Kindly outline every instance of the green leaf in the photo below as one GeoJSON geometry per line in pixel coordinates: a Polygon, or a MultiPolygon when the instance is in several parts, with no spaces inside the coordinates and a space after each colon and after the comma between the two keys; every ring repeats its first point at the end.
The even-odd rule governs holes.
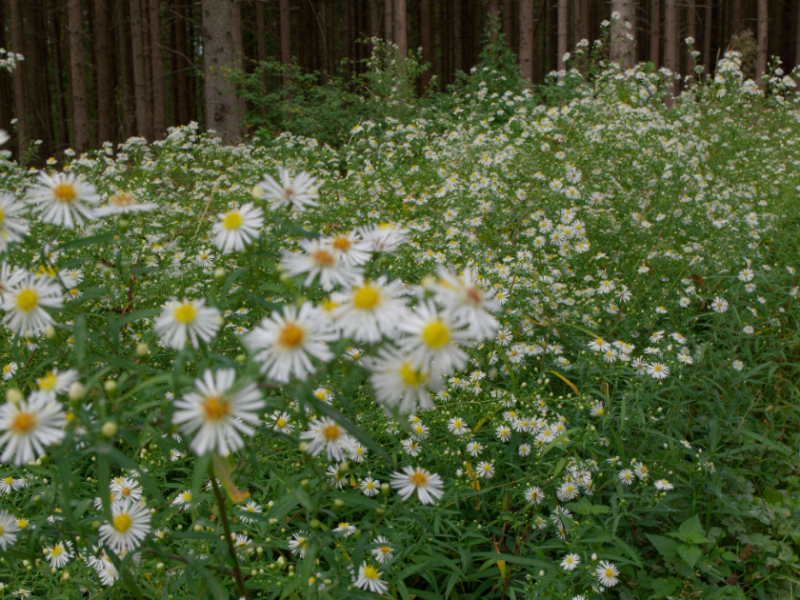
{"type": "Polygon", "coordinates": [[[98,235],[84,238],[80,238],[63,244],[56,251],[64,251],[83,247],[113,239],[115,235],[114,233],[105,233],[98,235]]]}
{"type": "Polygon", "coordinates": [[[676,555],[678,543],[666,537],[658,535],[645,534],[646,536],[659,553],[665,558],[671,558],[676,555]]]}
{"type": "Polygon", "coordinates": [[[696,546],[687,546],[682,544],[677,546],[677,553],[692,569],[698,561],[703,555],[701,550],[696,546]]]}
{"type": "Polygon", "coordinates": [[[567,503],[567,507],[573,511],[581,515],[594,515],[607,514],[611,510],[609,506],[598,504],[593,504],[585,497],[578,502],[567,503]]]}
{"type": "Polygon", "coordinates": [[[670,595],[675,590],[675,586],[670,583],[665,578],[660,578],[652,580],[651,584],[653,592],[651,598],[664,598],[670,595]]]}
{"type": "Polygon", "coordinates": [[[312,397],[311,402],[318,411],[327,415],[343,427],[360,442],[372,452],[384,459],[390,466],[392,463],[391,459],[384,449],[365,433],[356,425],[343,416],[340,412],[325,402],[321,402],[312,397]]]}
{"type": "Polygon", "coordinates": [[[705,537],[703,528],[697,515],[695,515],[686,520],[679,528],[678,532],[671,532],[667,534],[684,542],[697,544],[702,543],[706,543],[710,541],[705,537]]]}

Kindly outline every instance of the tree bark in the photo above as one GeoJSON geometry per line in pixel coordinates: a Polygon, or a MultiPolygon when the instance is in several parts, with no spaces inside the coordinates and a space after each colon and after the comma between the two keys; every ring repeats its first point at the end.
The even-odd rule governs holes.
{"type": "Polygon", "coordinates": [[[661,25],[661,5],[660,0],[651,0],[650,33],[650,61],[654,64],[656,69],[660,68],[661,25]]]}
{"type": "MultiPolygon", "coordinates": [[[[695,51],[697,46],[696,15],[696,0],[686,0],[686,13],[687,37],[696,40],[692,46],[695,51]]],[[[681,44],[682,47],[686,53],[686,65],[685,74],[688,76],[694,76],[694,60],[688,52],[688,48],[681,44]]]]}
{"type": "Polygon", "coordinates": [[[731,0],[731,35],[739,35],[741,28],[741,0],[731,0]]]}
{"type": "Polygon", "coordinates": [[[635,6],[632,0],[611,0],[611,5],[612,15],[617,12],[621,18],[617,20],[612,19],[611,32],[611,47],[610,52],[612,61],[617,62],[625,69],[632,69],[636,62],[635,51],[635,36],[633,36],[633,25],[635,22],[635,6]]]}
{"type": "Polygon", "coordinates": [[[237,100],[234,87],[226,78],[235,66],[234,45],[232,30],[232,0],[202,0],[202,11],[203,58],[205,81],[205,106],[206,128],[214,130],[224,143],[229,144],[238,143],[241,138],[238,115],[236,114],[237,100]]]}
{"type": "Polygon", "coordinates": [[[280,18],[280,34],[281,62],[284,68],[283,77],[283,84],[286,92],[288,93],[290,82],[290,70],[292,62],[291,37],[291,24],[289,0],[280,0],[279,4],[280,18]]]}
{"type": "Polygon", "coordinates": [[[705,74],[707,78],[710,75],[712,66],[711,61],[712,26],[713,24],[713,0],[705,0],[706,4],[705,7],[703,45],[703,64],[705,68],[705,74]]]}
{"type": "Polygon", "coordinates": [[[513,39],[514,35],[513,32],[514,18],[514,5],[512,0],[503,0],[502,5],[502,29],[505,42],[511,49],[515,48],[513,39]]]}
{"type": "Polygon", "coordinates": [[[83,24],[80,0],[68,0],[67,7],[70,57],[71,91],[74,141],[73,146],[77,152],[81,152],[88,148],[90,140],[90,133],[88,115],[87,95],[85,81],[84,56],[82,35],[83,31],[83,24]]]}
{"type": "Polygon", "coordinates": [[[111,26],[109,16],[109,6],[107,0],[94,0],[94,9],[96,40],[95,47],[96,51],[97,79],[96,83],[97,91],[97,148],[101,147],[104,142],[115,140],[116,121],[114,117],[115,96],[114,61],[111,26]]]}
{"type": "MultiPolygon", "coordinates": [[[[665,37],[664,41],[665,47],[664,66],[674,74],[679,73],[678,56],[678,25],[677,0],[665,0],[665,37]]],[[[671,75],[668,88],[667,101],[668,106],[672,107],[672,97],[677,95],[678,85],[671,75]]]]}
{"type": "Polygon", "coordinates": [[[138,137],[148,138],[147,94],[146,71],[143,34],[142,33],[142,11],[141,0],[130,0],[130,16],[134,93],[136,113],[136,133],[138,137]]]}
{"type": "Polygon", "coordinates": [[[117,26],[117,40],[119,63],[119,69],[122,95],[121,106],[123,117],[121,124],[123,137],[127,139],[136,133],[136,108],[134,74],[134,67],[132,59],[132,39],[130,23],[130,7],[127,0],[118,0],[114,3],[115,19],[117,26]]]}
{"type": "Polygon", "coordinates": [[[488,0],[488,12],[491,37],[493,42],[497,42],[498,35],[497,35],[501,25],[500,7],[499,0],[488,0]]]}
{"type": "Polygon", "coordinates": [[[384,7],[384,41],[394,41],[394,0],[385,0],[384,7]]]}
{"type": "Polygon", "coordinates": [[[328,77],[334,77],[336,73],[336,47],[335,43],[336,29],[334,7],[332,0],[325,0],[324,5],[324,15],[326,35],[326,40],[325,47],[328,69],[328,77]]]}
{"type": "Polygon", "coordinates": [[[520,23],[519,46],[519,59],[521,76],[533,84],[533,0],[520,0],[520,23]]]}
{"type": "Polygon", "coordinates": [[[47,44],[47,29],[43,3],[26,3],[27,13],[26,17],[27,49],[24,54],[25,60],[21,66],[26,74],[26,89],[33,92],[28,97],[29,134],[32,139],[41,140],[43,144],[39,147],[40,158],[52,156],[53,150],[53,139],[52,116],[50,100],[50,87],[48,79],[47,44]]]}
{"type": "MultiPolygon", "coordinates": [[[[800,4],[798,4],[798,13],[796,17],[796,24],[797,28],[795,52],[795,65],[800,67],[800,4]]],[[[800,74],[797,78],[800,79],[800,74]]]]}
{"type": "MultiPolygon", "coordinates": [[[[174,6],[175,18],[174,22],[175,32],[175,50],[177,57],[177,97],[176,99],[178,124],[185,125],[191,121],[190,112],[189,89],[188,75],[187,71],[190,67],[188,60],[188,54],[185,23],[184,22],[182,4],[183,0],[175,0],[174,6]]],[[[258,2],[257,7],[262,6],[262,2],[258,2]]]]}
{"type": "Polygon", "coordinates": [[[566,64],[563,59],[568,50],[568,0],[558,0],[557,32],[558,40],[557,70],[562,70],[566,69],[566,64]]]}
{"type": "MultiPolygon", "coordinates": [[[[17,137],[18,147],[18,158],[20,159],[24,156],[28,142],[28,133],[26,109],[26,95],[22,68],[18,65],[13,72],[14,90],[14,102],[18,133],[17,137]]],[[[11,41],[13,53],[24,54],[24,37],[23,22],[20,4],[20,0],[10,0],[11,41]]]]}
{"type": "Polygon", "coordinates": [[[434,58],[434,51],[432,35],[432,23],[431,0],[421,0],[420,7],[420,37],[422,49],[422,60],[429,65],[427,70],[421,75],[421,86],[423,91],[427,88],[431,81],[434,58]]]}
{"type": "Polygon", "coordinates": [[[158,140],[163,139],[166,129],[165,105],[163,71],[163,63],[161,45],[160,0],[149,0],[149,21],[152,82],[153,124],[153,139],[158,140]]]}
{"type": "Polygon", "coordinates": [[[398,48],[399,55],[403,58],[407,57],[408,50],[407,27],[407,19],[406,0],[395,0],[394,13],[394,24],[395,42],[398,48]]]}
{"type": "Polygon", "coordinates": [[[454,73],[458,71],[464,71],[465,59],[463,49],[463,41],[462,12],[463,6],[461,0],[453,0],[452,7],[452,19],[451,23],[452,29],[452,38],[451,36],[453,51],[453,64],[452,62],[453,76],[451,81],[455,81],[454,73]]]}
{"type": "Polygon", "coordinates": [[[756,76],[755,80],[758,87],[763,89],[764,85],[764,74],[767,68],[767,63],[768,19],[768,0],[758,0],[757,9],[757,45],[756,68],[756,76]]]}

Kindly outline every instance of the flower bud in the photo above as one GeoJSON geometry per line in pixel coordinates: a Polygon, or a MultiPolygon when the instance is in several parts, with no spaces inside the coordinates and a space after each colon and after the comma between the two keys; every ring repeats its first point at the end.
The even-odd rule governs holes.
{"type": "Polygon", "coordinates": [[[22,393],[18,389],[14,388],[9,388],[6,393],[6,401],[16,406],[24,397],[22,393]]]}
{"type": "Polygon", "coordinates": [[[117,396],[118,386],[116,380],[110,379],[104,383],[104,388],[109,397],[113,399],[117,396]]]}
{"type": "Polygon", "coordinates": [[[56,329],[51,325],[47,325],[49,326],[46,326],[44,332],[44,336],[49,340],[55,340],[57,335],[56,329]]]}
{"type": "Polygon", "coordinates": [[[217,267],[214,271],[213,275],[218,285],[222,285],[224,283],[226,274],[225,269],[221,267],[217,267]]]}
{"type": "Polygon", "coordinates": [[[382,483],[381,486],[381,491],[383,495],[383,496],[388,497],[390,492],[390,485],[387,483],[382,483]]]}
{"type": "Polygon", "coordinates": [[[118,429],[117,424],[113,421],[106,421],[101,428],[101,432],[104,437],[109,438],[113,437],[117,433],[118,429]]]}
{"type": "Polygon", "coordinates": [[[121,217],[118,221],[118,230],[123,234],[127,233],[129,228],[130,222],[126,217],[121,217]]]}
{"type": "Polygon", "coordinates": [[[309,524],[312,529],[318,529],[321,525],[320,521],[317,519],[313,519],[309,524]]]}
{"type": "Polygon", "coordinates": [[[333,504],[333,508],[334,512],[340,512],[344,507],[344,501],[340,499],[336,499],[333,504]]]}
{"type": "Polygon", "coordinates": [[[139,342],[136,347],[136,356],[140,359],[144,360],[148,358],[150,353],[148,344],[143,342],[139,342]]]}
{"type": "Polygon", "coordinates": [[[86,390],[85,385],[80,382],[76,381],[70,385],[68,394],[69,400],[74,403],[79,402],[85,397],[86,390]]]}

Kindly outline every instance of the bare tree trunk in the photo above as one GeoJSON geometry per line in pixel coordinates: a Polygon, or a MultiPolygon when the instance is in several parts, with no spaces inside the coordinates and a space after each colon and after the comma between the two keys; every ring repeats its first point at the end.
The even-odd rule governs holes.
{"type": "Polygon", "coordinates": [[[619,19],[612,19],[611,32],[611,61],[619,63],[625,69],[633,68],[635,64],[635,40],[633,36],[633,25],[635,21],[635,6],[633,0],[611,0],[612,15],[619,13],[619,19]]]}
{"type": "Polygon", "coordinates": [[[97,75],[96,81],[97,93],[97,148],[101,147],[104,142],[113,141],[115,137],[114,100],[114,56],[112,50],[112,33],[108,12],[109,8],[107,0],[94,0],[94,9],[96,40],[96,53],[97,75]]]}
{"type": "Polygon", "coordinates": [[[431,80],[434,58],[434,53],[432,33],[432,25],[431,0],[421,0],[420,7],[420,37],[422,49],[422,60],[429,65],[428,69],[421,75],[421,86],[423,91],[427,88],[431,80]]]}
{"type": "Polygon", "coordinates": [[[57,0],[50,0],[50,32],[53,50],[54,66],[56,86],[56,107],[58,123],[58,143],[57,150],[64,150],[70,146],[69,131],[68,126],[69,120],[66,102],[64,79],[64,75],[68,70],[63,59],[63,40],[62,35],[63,29],[57,0]]]}
{"type": "Polygon", "coordinates": [[[385,41],[394,41],[395,38],[394,33],[394,0],[385,0],[384,9],[384,37],[385,41]]]}
{"type": "Polygon", "coordinates": [[[566,69],[566,64],[563,59],[568,50],[568,0],[558,0],[557,34],[558,38],[558,46],[557,69],[562,70],[566,69]]]}
{"type": "MultiPolygon", "coordinates": [[[[664,66],[674,74],[679,73],[678,56],[678,27],[677,0],[665,0],[665,47],[664,66]]],[[[670,75],[670,85],[668,86],[667,105],[672,107],[672,97],[677,95],[678,87],[674,79],[670,75]]]]}
{"type": "Polygon", "coordinates": [[[117,35],[119,63],[119,69],[122,95],[120,108],[124,119],[120,124],[122,128],[122,138],[127,138],[133,136],[136,129],[136,108],[133,63],[131,55],[132,39],[129,16],[130,8],[125,0],[118,0],[114,3],[115,19],[117,26],[117,35]]]}
{"type": "Polygon", "coordinates": [[[502,4],[503,13],[502,16],[502,29],[506,43],[510,48],[514,48],[513,39],[513,18],[514,14],[513,7],[514,6],[512,0],[504,0],[502,4]]]}
{"type": "MultiPolygon", "coordinates": [[[[687,37],[696,40],[692,46],[695,51],[697,38],[696,31],[696,0],[686,0],[686,11],[687,37]]],[[[688,54],[688,48],[685,48],[686,54],[686,67],[685,72],[686,76],[694,76],[694,60],[692,56],[688,54]]]]}
{"type": "Polygon", "coordinates": [[[650,37],[650,61],[655,65],[656,69],[660,68],[660,53],[661,39],[660,35],[661,23],[661,5],[660,0],[651,0],[651,11],[650,22],[651,26],[650,37]]]}
{"type": "Polygon", "coordinates": [[[142,21],[141,0],[130,0],[130,18],[134,87],[134,93],[136,112],[136,130],[137,136],[147,138],[148,132],[147,93],[146,72],[143,35],[142,30],[142,21]]]}
{"type": "Polygon", "coordinates": [[[395,0],[394,17],[395,42],[398,47],[399,54],[404,59],[407,55],[408,51],[407,28],[407,19],[406,0],[395,0]]]}
{"type": "Polygon", "coordinates": [[[283,77],[283,84],[286,92],[288,93],[290,84],[290,70],[292,61],[291,38],[291,29],[290,6],[289,0],[280,0],[279,6],[280,16],[280,33],[281,55],[281,62],[284,68],[283,77]]]}
{"type": "Polygon", "coordinates": [[[332,0],[325,0],[324,7],[324,15],[326,34],[326,52],[328,68],[328,78],[333,77],[336,73],[336,43],[335,35],[336,33],[334,9],[332,0]]]}
{"type": "Polygon", "coordinates": [[[497,42],[497,35],[500,23],[500,9],[499,0],[488,0],[488,14],[490,18],[491,23],[494,19],[494,26],[491,30],[491,38],[493,42],[497,42]]]}
{"type": "Polygon", "coordinates": [[[80,0],[68,0],[67,8],[68,12],[68,25],[70,56],[71,90],[73,121],[74,149],[79,152],[88,148],[90,135],[85,77],[83,44],[82,40],[83,26],[80,0]]]}
{"type": "MultiPolygon", "coordinates": [[[[798,6],[798,13],[796,17],[797,33],[796,37],[795,56],[795,65],[800,67],[800,3],[798,6]]],[[[800,76],[798,76],[799,81],[800,80],[800,76]]]]}
{"type": "MultiPolygon", "coordinates": [[[[189,84],[187,70],[190,66],[187,58],[188,54],[185,25],[183,17],[182,0],[175,0],[174,8],[175,16],[174,24],[175,30],[175,50],[177,57],[177,96],[176,100],[177,106],[178,124],[185,125],[190,122],[189,84]]],[[[263,4],[258,1],[257,8],[263,4]]]]}
{"type": "Polygon", "coordinates": [[[26,3],[27,16],[25,25],[27,34],[27,50],[24,54],[25,60],[22,66],[26,73],[26,89],[35,93],[30,94],[28,98],[29,134],[32,139],[41,140],[40,157],[52,156],[53,150],[52,116],[51,111],[49,82],[47,76],[48,71],[47,54],[47,30],[43,3],[26,3]]]}
{"type": "Polygon", "coordinates": [[[226,144],[239,143],[241,136],[238,115],[236,114],[237,102],[234,87],[226,78],[235,66],[234,45],[232,30],[232,0],[203,0],[202,8],[203,57],[205,81],[205,109],[207,129],[213,129],[226,144]]]}
{"type": "Polygon", "coordinates": [[[703,45],[703,64],[705,68],[706,77],[710,76],[712,66],[711,63],[711,51],[713,16],[713,0],[705,0],[706,4],[705,7],[703,45]]]}
{"type": "Polygon", "coordinates": [[[369,35],[373,38],[380,37],[380,9],[379,0],[369,0],[369,35]]]}
{"type": "Polygon", "coordinates": [[[533,83],[533,35],[534,31],[533,12],[533,0],[520,0],[520,23],[519,46],[519,56],[521,76],[528,81],[533,83]]]}
{"type": "Polygon", "coordinates": [[[741,0],[731,0],[731,35],[739,35],[741,28],[741,0]]]}
{"type": "MultiPolygon", "coordinates": [[[[462,10],[463,8],[461,0],[454,0],[452,6],[452,34],[453,56],[453,74],[457,71],[464,71],[464,58],[463,45],[462,10]]],[[[456,79],[453,77],[453,81],[456,79]]]]}
{"type": "MultiPolygon", "coordinates": [[[[17,138],[18,144],[18,158],[21,159],[25,153],[28,141],[28,133],[26,109],[26,97],[22,67],[18,66],[13,72],[15,113],[17,120],[18,134],[17,138]]],[[[10,0],[10,16],[12,52],[24,55],[24,36],[23,23],[20,4],[20,0],[10,0]]]]}
{"type": "Polygon", "coordinates": [[[768,13],[768,0],[758,0],[757,11],[757,45],[756,68],[756,76],[755,80],[758,87],[763,89],[764,85],[764,74],[767,69],[767,63],[768,13]]]}
{"type": "Polygon", "coordinates": [[[161,45],[160,0],[149,0],[149,21],[151,56],[153,116],[153,136],[155,140],[163,139],[166,129],[163,70],[163,63],[161,45]]]}

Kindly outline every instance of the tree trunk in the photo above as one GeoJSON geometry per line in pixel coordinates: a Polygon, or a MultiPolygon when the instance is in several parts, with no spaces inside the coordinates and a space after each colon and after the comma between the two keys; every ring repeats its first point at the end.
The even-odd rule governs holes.
{"type": "Polygon", "coordinates": [[[380,9],[379,0],[369,0],[369,34],[371,38],[380,37],[380,9]]]}
{"type": "Polygon", "coordinates": [[[70,146],[68,122],[69,120],[66,102],[64,76],[68,70],[63,58],[63,28],[57,0],[51,0],[49,4],[50,14],[50,31],[52,46],[52,53],[54,62],[56,101],[56,117],[58,121],[58,135],[55,151],[64,150],[70,146]]]}
{"type": "Polygon", "coordinates": [[[650,31],[650,60],[654,65],[656,69],[660,68],[661,24],[661,5],[660,0],[651,0],[650,31]]]}
{"type": "Polygon", "coordinates": [[[514,5],[512,0],[504,0],[502,3],[502,29],[505,42],[511,49],[515,48],[513,39],[514,35],[513,32],[514,18],[514,5]]]}
{"type": "MultiPolygon", "coordinates": [[[[189,123],[191,119],[190,113],[189,90],[188,74],[187,71],[190,67],[188,60],[188,52],[186,36],[186,30],[183,15],[182,4],[183,0],[175,0],[174,10],[175,14],[174,20],[175,34],[175,50],[177,58],[177,114],[178,124],[185,125],[189,123]]],[[[261,2],[257,2],[257,8],[263,5],[261,2]]]]}
{"type": "Polygon", "coordinates": [[[408,50],[407,27],[407,19],[406,0],[395,0],[394,13],[394,24],[395,42],[398,47],[399,55],[403,58],[407,57],[408,50]]]}
{"type": "MultiPolygon", "coordinates": [[[[665,0],[665,37],[664,42],[665,46],[664,67],[674,74],[679,73],[678,56],[678,25],[677,0],[665,0]]],[[[667,101],[668,106],[672,107],[672,97],[677,95],[678,87],[674,78],[670,76],[668,88],[667,101]]]]}
{"type": "Polygon", "coordinates": [[[731,35],[739,35],[741,28],[741,0],[731,0],[731,35]]]}
{"type": "Polygon", "coordinates": [[[519,46],[519,57],[521,76],[528,81],[533,83],[533,35],[534,31],[533,14],[533,0],[520,0],[520,23],[519,46]]]}
{"type": "Polygon", "coordinates": [[[705,9],[704,21],[703,50],[703,64],[705,68],[705,73],[707,78],[709,77],[712,69],[711,60],[712,27],[713,23],[713,0],[705,0],[706,4],[705,9]]]}
{"type": "Polygon", "coordinates": [[[22,66],[27,76],[26,89],[35,93],[30,94],[28,98],[29,134],[32,139],[41,140],[42,144],[39,148],[40,158],[52,156],[53,148],[52,117],[50,99],[50,88],[48,79],[47,44],[47,30],[43,3],[26,3],[27,13],[26,24],[25,28],[27,32],[27,50],[24,54],[25,60],[22,66]]]}
{"type": "Polygon", "coordinates": [[[136,108],[134,74],[134,67],[132,57],[132,39],[130,23],[130,7],[125,0],[118,0],[114,3],[115,19],[118,28],[117,33],[119,64],[119,69],[122,93],[121,110],[124,117],[121,123],[124,139],[135,135],[136,129],[136,108]]]}
{"type": "Polygon", "coordinates": [[[160,0],[149,0],[149,21],[151,57],[153,117],[153,139],[158,140],[163,139],[166,128],[162,51],[160,13],[160,0]]]}
{"type": "Polygon", "coordinates": [[[452,19],[451,23],[452,29],[452,38],[451,36],[453,51],[453,61],[452,65],[453,71],[453,76],[451,81],[455,81],[454,73],[458,71],[465,71],[464,62],[463,43],[462,12],[463,6],[461,0],[453,0],[452,7],[452,19]]]}
{"type": "Polygon", "coordinates": [[[88,115],[87,95],[85,81],[83,40],[82,42],[83,24],[80,0],[68,0],[67,6],[68,16],[68,26],[70,57],[71,89],[74,140],[73,147],[77,152],[81,152],[88,148],[90,135],[88,115]]]}
{"type": "Polygon", "coordinates": [[[768,13],[768,0],[758,0],[757,11],[757,45],[756,68],[756,76],[755,80],[758,87],[763,89],[764,85],[764,74],[767,69],[768,13]]]}
{"type": "Polygon", "coordinates": [[[142,30],[142,21],[141,0],[130,0],[130,18],[134,90],[136,113],[136,133],[138,137],[147,138],[148,132],[147,93],[146,72],[143,35],[142,30]]]}
{"type": "MultiPolygon", "coordinates": [[[[795,57],[795,65],[800,67],[800,3],[798,6],[798,13],[796,17],[797,32],[796,36],[795,57]]],[[[798,75],[798,79],[800,80],[800,75],[798,75]]]]}
{"type": "MultiPolygon", "coordinates": [[[[692,49],[696,50],[697,45],[696,24],[696,0],[686,0],[686,11],[687,37],[693,39],[692,49]]],[[[686,54],[686,67],[685,72],[686,76],[694,76],[694,59],[688,52],[688,48],[685,48],[686,54]]],[[[684,47],[682,43],[680,47],[684,47]]]]}
{"type": "Polygon", "coordinates": [[[492,41],[496,42],[498,37],[498,33],[501,24],[499,0],[488,0],[488,11],[490,32],[492,41]]]}
{"type": "Polygon", "coordinates": [[[566,70],[566,64],[564,61],[564,56],[568,51],[568,0],[558,0],[557,32],[558,40],[558,45],[557,70],[566,70]]]}
{"type": "Polygon", "coordinates": [[[619,19],[612,19],[611,32],[611,47],[610,52],[612,61],[617,62],[625,69],[633,68],[635,64],[635,40],[633,34],[633,25],[635,21],[635,6],[633,0],[611,0],[612,15],[619,13],[619,19]]]}
{"type": "Polygon", "coordinates": [[[385,0],[384,7],[384,37],[385,41],[394,41],[394,0],[385,0]]]}
{"type": "Polygon", "coordinates": [[[238,115],[236,114],[237,102],[234,87],[226,78],[235,66],[234,45],[232,30],[232,0],[202,0],[202,11],[203,58],[205,81],[205,104],[206,128],[214,130],[225,144],[239,143],[241,136],[238,115]]]}
{"type": "Polygon", "coordinates": [[[328,69],[328,78],[334,77],[336,73],[336,49],[335,42],[336,30],[334,8],[332,0],[325,0],[324,7],[324,15],[326,34],[326,41],[325,46],[328,69]]]}
{"type": "Polygon", "coordinates": [[[112,31],[109,16],[109,6],[107,0],[94,0],[94,9],[96,40],[95,46],[97,71],[96,85],[97,91],[97,147],[100,148],[104,142],[115,140],[115,126],[116,122],[114,116],[115,91],[114,86],[114,60],[112,40],[112,31]]]}
{"type": "MultiPolygon", "coordinates": [[[[15,113],[17,120],[18,133],[17,137],[18,145],[18,156],[20,160],[25,154],[28,142],[28,133],[26,107],[26,97],[22,67],[18,65],[13,72],[15,113]]],[[[24,55],[24,36],[23,23],[20,4],[20,0],[10,0],[10,16],[12,52],[24,55]]]]}
{"type": "Polygon", "coordinates": [[[290,5],[289,0],[280,0],[279,6],[280,16],[280,35],[281,57],[281,62],[284,68],[283,77],[283,84],[286,92],[288,93],[290,84],[290,70],[292,62],[290,5]]]}
{"type": "Polygon", "coordinates": [[[428,64],[428,69],[421,75],[421,86],[423,91],[427,88],[431,80],[434,60],[434,52],[432,34],[432,23],[431,0],[421,0],[420,7],[420,37],[422,49],[422,58],[423,62],[428,64]]]}

